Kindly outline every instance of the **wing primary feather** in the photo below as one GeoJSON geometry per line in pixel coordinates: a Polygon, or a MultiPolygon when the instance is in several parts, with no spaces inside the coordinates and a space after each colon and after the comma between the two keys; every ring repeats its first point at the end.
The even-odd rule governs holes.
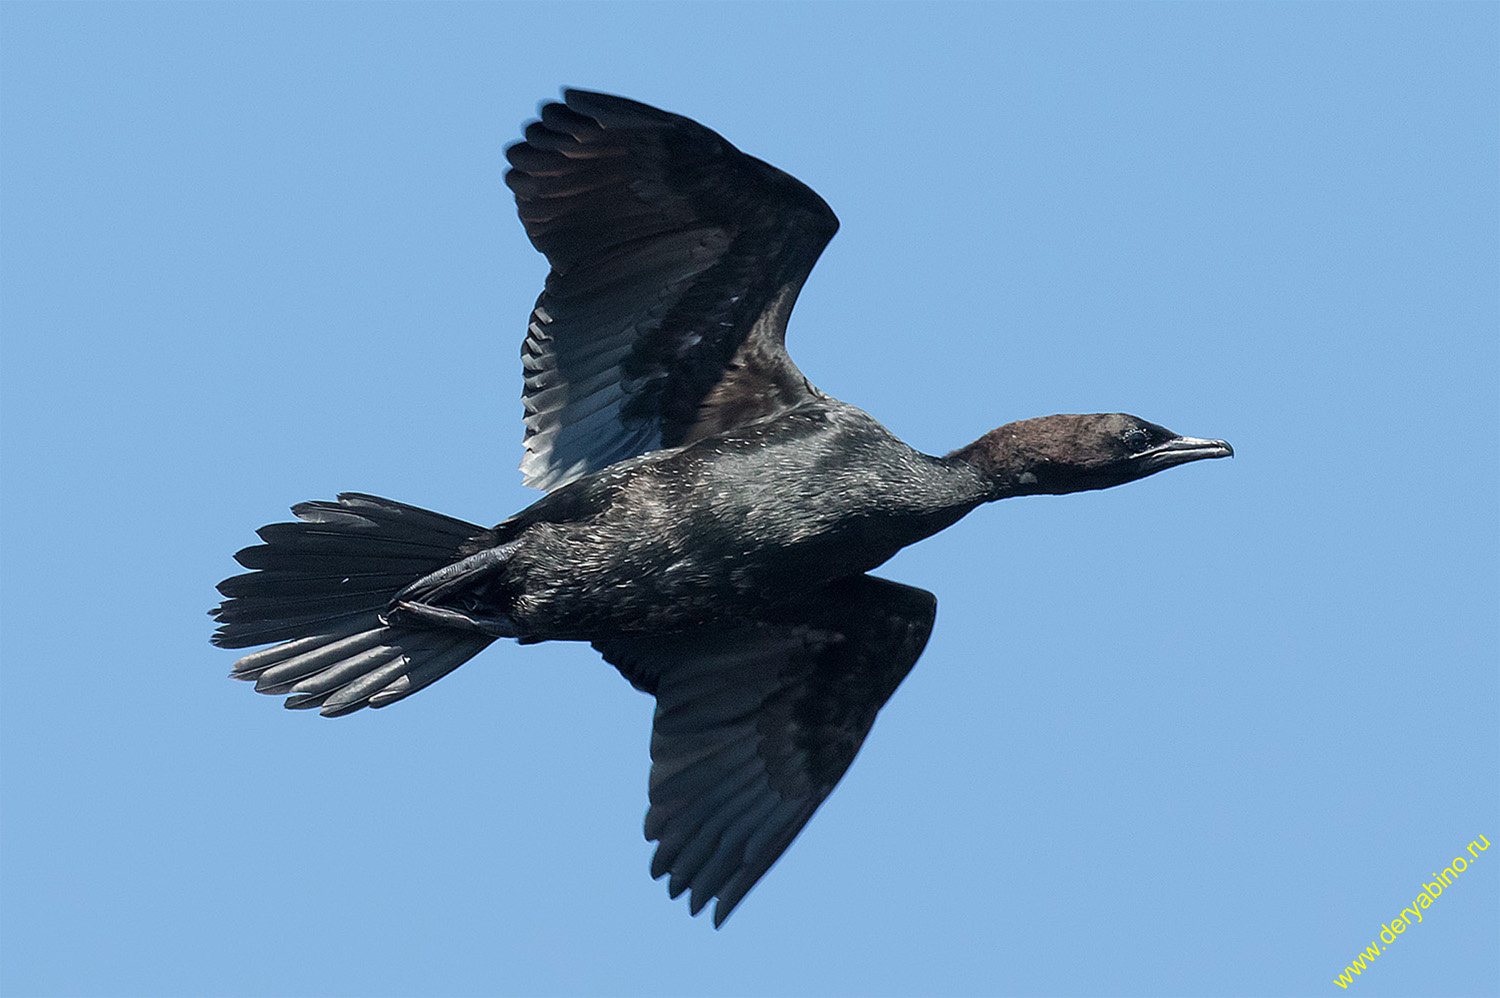
{"type": "Polygon", "coordinates": [[[679,851],[672,864],[672,874],[669,884],[669,892],[674,897],[693,884],[700,871],[719,845],[725,829],[734,821],[754,807],[760,795],[754,786],[746,786],[724,801],[679,851]]]}
{"type": "Polygon", "coordinates": [[[747,787],[755,778],[755,767],[748,763],[738,771],[725,774],[722,779],[713,782],[699,798],[686,807],[679,807],[676,801],[657,802],[653,800],[651,811],[661,810],[666,815],[659,823],[660,833],[655,839],[658,843],[652,866],[652,875],[655,879],[674,867],[678,854],[695,836],[698,830],[714,811],[735,795],[747,787]]]}
{"type": "Polygon", "coordinates": [[[778,806],[779,798],[773,792],[761,792],[751,806],[724,828],[714,851],[692,879],[690,905],[691,914],[696,916],[712,897],[720,891],[732,873],[743,864],[745,853],[745,843],[751,833],[778,806]]]}

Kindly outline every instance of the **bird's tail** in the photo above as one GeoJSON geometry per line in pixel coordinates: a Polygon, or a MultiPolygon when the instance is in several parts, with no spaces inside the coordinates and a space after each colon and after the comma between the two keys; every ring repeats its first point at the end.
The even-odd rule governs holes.
{"type": "Polygon", "coordinates": [[[386,625],[381,617],[394,595],[414,581],[449,565],[481,546],[488,531],[474,524],[371,495],[344,493],[334,502],[304,502],[292,508],[300,522],[271,524],[257,531],[263,542],[236,553],[236,561],[252,571],[226,579],[217,588],[226,599],[210,613],[220,623],[212,643],[229,649],[278,642],[236,661],[231,677],[255,681],[257,692],[288,695],[287,708],[319,708],[324,716],[339,716],[367,706],[381,707],[412,694],[457,668],[494,640],[492,636],[454,629],[386,625]]]}

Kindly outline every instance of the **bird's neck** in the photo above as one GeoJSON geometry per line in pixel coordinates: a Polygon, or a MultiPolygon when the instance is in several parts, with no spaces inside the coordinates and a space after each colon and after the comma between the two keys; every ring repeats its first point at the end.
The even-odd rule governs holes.
{"type": "Polygon", "coordinates": [[[1021,444],[1021,439],[1015,431],[1016,424],[1007,424],[991,431],[969,444],[950,453],[941,459],[957,474],[971,476],[981,501],[993,501],[1013,496],[1037,494],[1037,476],[1030,469],[1032,458],[1021,444]]]}

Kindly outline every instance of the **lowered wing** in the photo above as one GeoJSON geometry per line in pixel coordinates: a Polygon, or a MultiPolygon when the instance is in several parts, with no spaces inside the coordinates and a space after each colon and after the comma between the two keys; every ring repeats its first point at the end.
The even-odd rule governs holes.
{"type": "Polygon", "coordinates": [[[650,869],[654,878],[670,873],[669,892],[673,898],[690,889],[692,914],[717,897],[713,923],[718,927],[780,856],[848,769],[879,712],[920,656],[932,629],[937,602],[932,593],[869,576],[838,581],[750,624],[723,629],[596,641],[594,646],[636,686],[656,696],[646,837],[659,843],[650,869]]]}

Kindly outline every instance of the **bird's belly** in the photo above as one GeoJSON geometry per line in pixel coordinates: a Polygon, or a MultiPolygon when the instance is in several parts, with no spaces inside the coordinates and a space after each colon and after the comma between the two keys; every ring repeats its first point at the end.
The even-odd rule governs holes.
{"type": "Polygon", "coordinates": [[[636,529],[618,534],[595,526],[539,525],[529,531],[505,576],[511,615],[525,636],[532,639],[587,639],[618,632],[667,631],[696,626],[726,624],[841,577],[867,571],[889,558],[901,545],[849,523],[833,530],[767,530],[750,520],[715,520],[684,531],[680,522],[654,531],[636,529]]]}
{"type": "Polygon", "coordinates": [[[506,574],[507,611],[526,640],[591,639],[615,633],[662,632],[707,625],[727,625],[840,578],[865,572],[884,562],[902,547],[944,526],[957,516],[934,519],[864,513],[852,516],[820,515],[811,509],[798,516],[766,515],[766,509],[722,504],[684,512],[657,523],[538,524],[529,529],[506,574]]]}

